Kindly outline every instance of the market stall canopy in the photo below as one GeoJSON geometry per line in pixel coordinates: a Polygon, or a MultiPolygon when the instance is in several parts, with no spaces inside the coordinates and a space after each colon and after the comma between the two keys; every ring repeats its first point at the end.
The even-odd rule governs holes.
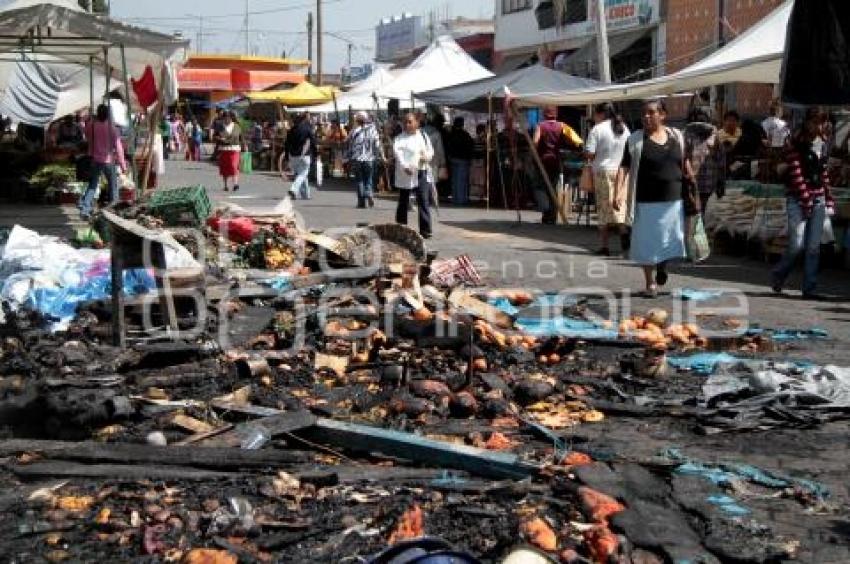
{"type": "Polygon", "coordinates": [[[189,43],[170,36],[133,27],[111,19],[84,12],[74,0],[56,0],[52,2],[33,0],[17,0],[0,6],[0,103],[0,112],[11,116],[15,121],[43,126],[60,117],[89,106],[92,84],[98,100],[106,90],[107,63],[110,82],[117,88],[123,85],[122,66],[125,58],[129,75],[139,77],[148,65],[158,70],[168,63],[181,60],[189,43]],[[123,59],[118,45],[124,47],[123,59]]]}
{"type": "Polygon", "coordinates": [[[399,74],[395,80],[377,91],[377,95],[382,98],[409,99],[417,93],[455,85],[494,76],[493,74],[479,64],[471,57],[449,36],[443,36],[435,40],[418,58],[399,74]]]}
{"type": "Polygon", "coordinates": [[[488,111],[488,99],[491,95],[496,100],[502,100],[507,96],[506,87],[512,96],[519,96],[544,91],[568,92],[573,90],[597,87],[603,84],[592,79],[573,76],[538,64],[502,75],[484,79],[447,88],[418,93],[417,98],[430,104],[453,107],[482,113],[488,111]]]}
{"type": "MultiPolygon", "coordinates": [[[[303,110],[312,113],[330,113],[336,110],[343,111],[375,111],[376,105],[375,92],[394,81],[396,76],[390,71],[379,66],[369,77],[353,85],[348,91],[337,94],[336,106],[333,101],[305,108],[303,110]]],[[[380,109],[386,109],[386,101],[379,98],[377,102],[380,109]]],[[[401,101],[401,107],[409,107],[409,98],[401,101]]]]}
{"type": "Polygon", "coordinates": [[[256,92],[246,94],[246,98],[253,102],[276,102],[288,106],[306,106],[326,102],[332,98],[332,87],[317,87],[308,82],[304,82],[289,90],[256,92]]]}
{"type": "Polygon", "coordinates": [[[84,12],[74,0],[56,0],[49,2],[34,0],[16,0],[0,8],[0,51],[7,55],[17,55],[21,53],[20,39],[25,39],[24,51],[32,56],[47,54],[55,55],[65,61],[88,65],[92,55],[98,67],[104,69],[104,49],[109,48],[108,62],[115,77],[119,79],[122,66],[122,55],[118,46],[123,46],[128,70],[131,75],[140,76],[148,65],[158,70],[165,61],[182,62],[190,41],[128,25],[108,17],[84,12]]]}
{"type": "Polygon", "coordinates": [[[786,33],[794,0],[787,0],[784,4],[725,46],[702,60],[676,73],[643,81],[625,84],[615,84],[570,91],[560,91],[552,90],[524,95],[517,101],[522,105],[528,106],[555,105],[582,105],[600,102],[645,98],[695,90],[706,87],[737,82],[779,84],[786,39],[786,33]]]}

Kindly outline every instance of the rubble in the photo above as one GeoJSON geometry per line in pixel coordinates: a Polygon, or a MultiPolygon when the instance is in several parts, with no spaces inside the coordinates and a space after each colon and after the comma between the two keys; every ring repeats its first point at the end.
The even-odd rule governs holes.
{"type": "MultiPolygon", "coordinates": [[[[216,221],[232,235],[207,228],[204,239],[190,254],[205,265],[202,309],[174,300],[175,322],[184,332],[152,331],[145,314],[161,329],[164,311],[156,300],[150,313],[130,307],[121,329],[127,336],[126,348],[113,347],[112,310],[107,294],[82,302],[61,332],[23,300],[6,306],[0,349],[1,476],[10,493],[0,496],[0,536],[13,560],[151,560],[185,562],[347,561],[443,551],[464,556],[468,562],[597,562],[724,561],[773,562],[794,557],[808,540],[772,530],[776,498],[757,497],[734,478],[718,484],[701,476],[729,465],[697,462],[695,433],[713,429],[730,405],[717,406],[717,395],[731,393],[722,381],[679,371],[696,354],[725,350],[745,359],[779,348],[767,335],[704,337],[702,327],[670,322],[670,312],[656,309],[621,320],[599,320],[588,301],[482,287],[468,256],[436,263],[416,233],[398,226],[371,226],[336,235],[304,232],[287,217],[242,219],[219,214],[216,221]],[[689,447],[671,454],[640,452],[641,429],[617,444],[612,441],[649,421],[671,438],[691,438],[689,447]]],[[[783,476],[781,509],[802,515],[830,507],[825,491],[783,476]]],[[[785,396],[827,392],[822,382],[797,383],[785,396]]],[[[804,421],[814,424],[846,418],[848,411],[832,408],[804,421]]],[[[123,220],[163,229],[138,210],[125,210],[123,220]]],[[[807,374],[841,375],[841,368],[807,374]]]]}

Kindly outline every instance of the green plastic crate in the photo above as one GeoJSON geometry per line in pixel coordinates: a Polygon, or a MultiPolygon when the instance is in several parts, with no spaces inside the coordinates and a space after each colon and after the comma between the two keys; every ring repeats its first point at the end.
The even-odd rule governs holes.
{"type": "Polygon", "coordinates": [[[188,225],[199,227],[205,223],[211,212],[212,206],[206,190],[204,186],[200,186],[163,189],[158,190],[153,194],[149,203],[151,214],[164,220],[168,226],[183,226],[188,225]]]}

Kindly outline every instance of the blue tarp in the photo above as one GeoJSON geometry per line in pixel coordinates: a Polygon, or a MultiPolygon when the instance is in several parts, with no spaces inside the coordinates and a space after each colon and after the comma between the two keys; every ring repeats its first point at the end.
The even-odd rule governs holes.
{"type": "Polygon", "coordinates": [[[673,291],[673,297],[687,301],[706,301],[722,297],[723,293],[720,291],[708,290],[689,288],[680,288],[673,291]]]}
{"type": "MultiPolygon", "coordinates": [[[[103,300],[111,297],[111,274],[107,271],[86,278],[81,284],[73,286],[48,288],[37,288],[30,291],[25,302],[26,306],[64,322],[73,318],[76,314],[78,306],[82,303],[90,301],[103,300]]],[[[155,280],[149,272],[143,269],[124,271],[124,293],[128,296],[134,296],[144,294],[156,288],[155,280]]]]}
{"type": "Polygon", "coordinates": [[[511,304],[509,300],[505,298],[490,299],[489,303],[509,315],[514,316],[527,309],[539,309],[550,314],[537,317],[521,317],[516,319],[516,324],[518,328],[532,335],[607,340],[615,340],[619,337],[617,331],[613,329],[607,329],[595,322],[563,316],[558,308],[574,305],[579,302],[575,296],[559,294],[545,294],[536,298],[533,303],[521,309],[511,304]]]}
{"type": "Polygon", "coordinates": [[[668,358],[668,363],[675,368],[682,370],[689,370],[697,374],[704,375],[709,375],[713,373],[719,364],[732,364],[744,360],[726,353],[699,353],[682,357],[672,357],[668,358]]]}

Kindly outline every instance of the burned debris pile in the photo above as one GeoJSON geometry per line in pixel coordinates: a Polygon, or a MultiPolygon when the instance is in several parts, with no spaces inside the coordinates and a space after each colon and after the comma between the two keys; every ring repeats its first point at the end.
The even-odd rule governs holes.
{"type": "Polygon", "coordinates": [[[400,226],[368,226],[342,233],[309,233],[288,217],[217,217],[203,232],[165,234],[162,224],[135,210],[103,220],[111,227],[110,250],[73,255],[83,277],[70,281],[42,260],[60,244],[23,231],[11,236],[1,264],[30,285],[19,293],[4,292],[0,377],[2,550],[12,561],[335,562],[410,562],[429,554],[443,562],[775,562],[810,555],[828,545],[847,551],[847,540],[808,539],[772,521],[778,512],[814,522],[820,514],[846,519],[846,513],[820,482],[772,466],[709,458],[695,446],[706,434],[718,442],[739,433],[830,424],[848,416],[847,370],[776,363],[782,346],[765,333],[712,337],[705,328],[734,326],[734,320],[705,317],[700,325],[672,322],[667,311],[652,310],[620,320],[591,299],[485,288],[469,257],[437,259],[415,232],[400,226]],[[109,264],[118,252],[135,273],[138,293],[95,283],[110,276],[79,265],[109,264]],[[164,273],[134,262],[137,242],[163,249],[164,273]],[[44,297],[52,292],[78,296],[70,313],[44,297]],[[706,377],[694,369],[699,358],[711,366],[706,377]],[[73,292],[88,283],[99,291],[73,292]],[[47,275],[62,281],[45,285],[47,275]]]}

